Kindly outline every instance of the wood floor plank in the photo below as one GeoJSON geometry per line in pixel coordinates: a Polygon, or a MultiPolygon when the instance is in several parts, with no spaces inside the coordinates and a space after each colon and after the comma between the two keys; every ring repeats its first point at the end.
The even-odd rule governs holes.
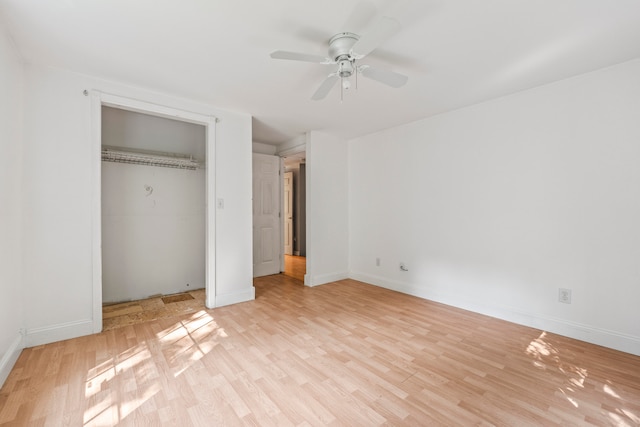
{"type": "Polygon", "coordinates": [[[304,276],[306,273],[306,258],[302,256],[285,255],[284,272],[285,275],[292,277],[304,283],[304,276]]]}
{"type": "MultiPolygon", "coordinates": [[[[212,310],[191,305],[187,314],[179,307],[155,320],[133,322],[130,317],[118,327],[95,335],[24,349],[0,392],[0,426],[55,425],[165,425],[169,426],[252,425],[266,426],[373,425],[614,425],[625,426],[640,425],[640,357],[566,338],[350,280],[309,288],[289,276],[279,275],[255,279],[256,300],[212,310]]],[[[143,304],[128,303],[128,307],[144,306],[157,311],[157,304],[147,301],[143,304]]]]}

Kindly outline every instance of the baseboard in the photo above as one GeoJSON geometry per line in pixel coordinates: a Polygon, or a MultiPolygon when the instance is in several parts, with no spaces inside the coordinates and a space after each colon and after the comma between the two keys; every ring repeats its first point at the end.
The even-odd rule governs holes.
{"type": "Polygon", "coordinates": [[[231,294],[215,295],[215,307],[220,307],[253,300],[255,299],[255,289],[252,285],[251,287],[241,292],[231,294]]]}
{"type": "Polygon", "coordinates": [[[22,351],[24,347],[24,337],[20,332],[6,351],[3,356],[0,360],[0,388],[3,386],[10,373],[22,351]]]}
{"type": "Polygon", "coordinates": [[[309,275],[305,275],[305,285],[311,287],[342,280],[349,278],[348,272],[338,272],[336,273],[332,273],[320,275],[315,275],[313,276],[309,275]]]}
{"type": "Polygon", "coordinates": [[[40,328],[27,329],[25,340],[25,347],[31,347],[83,336],[93,334],[94,332],[94,324],[92,320],[84,320],[80,321],[64,323],[40,328]]]}
{"type": "Polygon", "coordinates": [[[640,337],[634,336],[557,318],[527,312],[507,307],[501,307],[474,302],[436,292],[432,290],[386,279],[382,277],[355,272],[351,272],[350,278],[396,291],[492,317],[583,341],[640,356],[640,337]]]}

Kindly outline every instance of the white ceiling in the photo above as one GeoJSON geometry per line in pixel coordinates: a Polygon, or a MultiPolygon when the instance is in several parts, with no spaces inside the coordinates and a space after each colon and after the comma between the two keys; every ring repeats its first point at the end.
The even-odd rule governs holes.
{"type": "Polygon", "coordinates": [[[640,1],[636,0],[368,0],[268,0],[0,0],[0,20],[7,28],[26,62],[45,64],[202,101],[226,109],[245,112],[254,116],[254,141],[278,144],[315,129],[350,138],[640,57],[640,1]],[[396,90],[360,77],[358,92],[351,90],[341,104],[338,84],[323,102],[309,99],[323,79],[333,70],[331,66],[271,59],[268,54],[277,49],[325,55],[329,37],[343,30],[362,34],[383,16],[393,17],[403,25],[402,30],[361,62],[409,75],[408,85],[396,90]]]}

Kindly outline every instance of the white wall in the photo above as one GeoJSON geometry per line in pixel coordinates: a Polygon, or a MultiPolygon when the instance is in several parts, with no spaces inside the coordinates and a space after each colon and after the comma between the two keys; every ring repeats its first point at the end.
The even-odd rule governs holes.
{"type": "Polygon", "coordinates": [[[102,106],[102,144],[136,149],[173,153],[189,156],[200,162],[205,162],[206,146],[205,142],[206,136],[206,126],[168,118],[139,113],[122,109],[102,106]]]}
{"type": "Polygon", "coordinates": [[[306,164],[307,226],[307,273],[305,277],[305,284],[311,286],[319,285],[348,277],[348,202],[347,145],[345,141],[322,132],[313,131],[308,134],[306,144],[307,160],[306,164]]]}
{"type": "Polygon", "coordinates": [[[205,172],[202,168],[195,171],[127,164],[102,162],[102,278],[103,302],[115,302],[147,298],[152,295],[162,294],[166,295],[205,287],[205,172]]]}
{"type": "Polygon", "coordinates": [[[22,139],[21,128],[22,116],[23,66],[9,38],[0,26],[0,240],[0,387],[2,386],[23,345],[20,331],[23,326],[24,313],[23,298],[21,223],[22,205],[21,190],[22,174],[22,139]]]}
{"type": "Polygon", "coordinates": [[[221,305],[253,298],[252,261],[246,254],[252,253],[251,232],[251,118],[247,115],[229,112],[194,102],[69,72],[35,66],[25,66],[24,151],[24,292],[28,301],[26,308],[27,341],[31,345],[91,333],[92,323],[92,178],[91,97],[82,95],[85,89],[94,89],[117,95],[188,111],[206,112],[219,118],[216,130],[216,196],[224,199],[224,209],[216,211],[216,304],[221,305]]]}
{"type": "Polygon", "coordinates": [[[221,111],[215,115],[221,119],[216,128],[216,197],[223,199],[224,209],[216,210],[216,285],[217,289],[216,302],[217,306],[243,301],[254,298],[253,278],[252,213],[252,134],[251,119],[249,115],[221,111]]]}
{"type": "Polygon", "coordinates": [[[261,154],[274,155],[276,154],[277,146],[257,142],[253,142],[252,145],[252,152],[255,153],[261,154]]]}
{"type": "Polygon", "coordinates": [[[352,277],[409,293],[640,355],[640,221],[640,60],[616,66],[353,140],[349,145],[350,264],[352,277]],[[572,288],[572,304],[558,303],[558,288],[572,288]],[[408,264],[409,272],[400,272],[398,265],[402,260],[408,264]],[[375,257],[381,257],[381,266],[375,267],[375,257]]]}

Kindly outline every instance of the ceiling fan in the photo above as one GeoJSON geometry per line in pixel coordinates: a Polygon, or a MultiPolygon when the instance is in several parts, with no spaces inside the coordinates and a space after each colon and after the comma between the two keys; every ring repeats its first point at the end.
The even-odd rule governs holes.
{"type": "Polygon", "coordinates": [[[358,73],[362,76],[382,83],[395,88],[403,86],[408,80],[407,76],[389,70],[374,68],[367,65],[358,65],[356,62],[365,57],[400,30],[401,26],[396,20],[384,16],[372,30],[361,36],[348,32],[342,32],[335,35],[329,40],[328,57],[317,55],[278,50],[271,53],[271,58],[277,59],[292,60],[324,64],[337,64],[337,70],[329,75],[321,84],[312,97],[313,101],[324,99],[334,86],[338,80],[341,80],[341,100],[344,91],[349,89],[351,84],[348,78],[355,74],[356,86],[358,73]]]}

